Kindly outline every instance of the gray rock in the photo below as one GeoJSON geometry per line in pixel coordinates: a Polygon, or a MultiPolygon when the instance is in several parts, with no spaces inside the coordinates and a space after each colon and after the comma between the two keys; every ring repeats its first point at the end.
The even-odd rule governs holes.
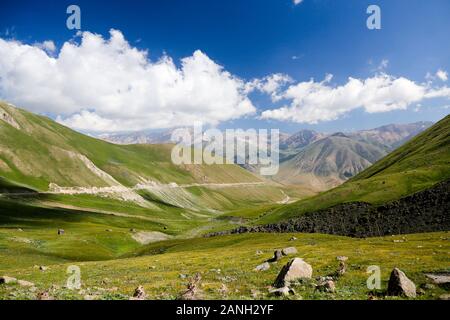
{"type": "Polygon", "coordinates": [[[298,239],[294,236],[290,238],[289,241],[295,241],[298,239]]]}
{"type": "Polygon", "coordinates": [[[46,271],[48,268],[49,267],[43,266],[39,266],[39,270],[44,271],[46,271]]]}
{"type": "Polygon", "coordinates": [[[264,262],[264,263],[257,266],[254,270],[255,271],[265,271],[269,269],[270,269],[270,264],[268,262],[264,262]]]}
{"type": "Polygon", "coordinates": [[[333,293],[337,290],[336,289],[334,281],[327,278],[324,278],[320,280],[316,286],[316,290],[323,292],[333,293]]]}
{"type": "Polygon", "coordinates": [[[282,250],[282,254],[286,256],[292,254],[297,254],[298,252],[296,248],[294,247],[288,247],[283,249],[282,250]]]}
{"type": "Polygon", "coordinates": [[[133,295],[133,299],[136,300],[144,300],[146,297],[147,296],[143,287],[144,286],[138,286],[135,290],[134,294],[133,295]]]}
{"type": "Polygon", "coordinates": [[[450,300],[450,294],[444,294],[439,296],[439,300],[450,300]]]}
{"type": "Polygon", "coordinates": [[[429,273],[424,275],[426,276],[426,277],[432,280],[432,282],[439,285],[446,284],[450,283],[450,274],[448,273],[439,273],[431,274],[433,273],[429,273]]]}
{"type": "Polygon", "coordinates": [[[416,287],[414,283],[406,276],[404,272],[397,268],[394,268],[390,276],[387,293],[391,296],[405,296],[411,298],[416,297],[416,287]]]}
{"type": "Polygon", "coordinates": [[[53,300],[55,299],[51,296],[50,295],[47,291],[42,291],[44,292],[39,292],[37,295],[37,299],[40,300],[53,300]]]}
{"type": "Polygon", "coordinates": [[[275,280],[274,285],[277,288],[283,288],[281,287],[289,286],[291,282],[298,280],[305,279],[311,279],[313,270],[311,266],[302,259],[300,258],[294,258],[289,261],[282,269],[275,280]]]}
{"type": "Polygon", "coordinates": [[[266,261],[269,262],[274,262],[279,261],[282,257],[283,255],[281,250],[278,249],[274,251],[274,257],[266,261]]]}
{"type": "Polygon", "coordinates": [[[340,261],[344,262],[348,260],[348,257],[344,256],[338,256],[335,258],[339,261],[340,261]]]}
{"type": "Polygon", "coordinates": [[[65,232],[66,231],[62,229],[58,229],[58,235],[63,235],[65,232]]]}
{"type": "Polygon", "coordinates": [[[0,284],[7,284],[16,283],[17,281],[17,279],[12,277],[6,276],[0,276],[0,284]]]}

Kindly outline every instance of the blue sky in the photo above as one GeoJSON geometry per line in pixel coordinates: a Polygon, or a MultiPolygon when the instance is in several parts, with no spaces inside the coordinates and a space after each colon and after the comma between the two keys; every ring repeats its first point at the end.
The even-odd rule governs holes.
{"type": "MultiPolygon", "coordinates": [[[[371,78],[382,72],[392,77],[403,77],[418,84],[433,80],[433,87],[447,87],[449,82],[435,78],[437,70],[450,71],[450,2],[446,0],[433,0],[429,1],[411,0],[368,1],[362,0],[305,0],[295,6],[292,0],[194,1],[40,1],[2,0],[0,7],[0,38],[18,40],[24,43],[35,44],[50,40],[54,41],[57,49],[74,37],[75,31],[65,28],[66,9],[69,4],[79,4],[82,14],[82,31],[90,31],[108,39],[110,28],[120,30],[131,46],[143,50],[148,50],[150,60],[156,61],[164,54],[170,56],[179,68],[181,59],[192,55],[196,50],[200,50],[229,73],[246,81],[278,73],[291,76],[293,85],[312,79],[320,83],[328,73],[334,75],[328,86],[332,88],[345,85],[350,77],[361,79],[371,78]],[[371,4],[377,4],[381,7],[382,30],[368,30],[366,26],[366,8],[371,4]],[[388,62],[384,68],[379,67],[383,60],[388,62]]],[[[257,110],[256,114],[243,116],[233,120],[219,121],[219,127],[276,127],[289,132],[304,128],[311,128],[323,131],[344,131],[374,127],[389,123],[403,123],[427,120],[435,121],[447,115],[450,109],[443,107],[450,104],[448,96],[442,95],[437,98],[414,101],[407,109],[372,113],[358,107],[339,115],[336,120],[296,123],[290,120],[258,119],[263,110],[272,110],[293,103],[284,99],[274,101],[266,94],[256,91],[249,94],[252,103],[257,110]]],[[[57,117],[57,110],[31,109],[57,117]]],[[[3,98],[10,96],[3,91],[3,98]]]]}

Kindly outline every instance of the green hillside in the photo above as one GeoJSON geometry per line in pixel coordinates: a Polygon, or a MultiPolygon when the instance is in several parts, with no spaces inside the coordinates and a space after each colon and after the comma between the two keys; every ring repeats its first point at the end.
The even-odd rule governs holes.
{"type": "MultiPolygon", "coordinates": [[[[229,223],[223,219],[215,220],[220,214],[233,210],[277,203],[287,197],[284,191],[297,200],[303,191],[288,191],[278,184],[264,180],[236,165],[174,165],[171,160],[171,145],[116,145],[78,133],[47,118],[20,109],[0,101],[0,217],[12,227],[37,229],[44,227],[52,235],[56,226],[72,229],[74,239],[86,239],[84,227],[92,225],[83,223],[81,228],[72,220],[72,215],[82,217],[93,215],[102,221],[101,228],[106,229],[114,217],[126,218],[125,230],[140,225],[140,231],[157,231],[171,236],[184,234],[191,236],[211,227],[216,228],[229,223]],[[48,226],[47,213],[61,216],[48,226]],[[30,217],[27,212],[35,212],[30,217]]],[[[126,250],[127,246],[117,246],[112,255],[126,250]]],[[[133,246],[138,243],[127,235],[133,246]]]]}
{"type": "Polygon", "coordinates": [[[314,211],[332,206],[341,203],[360,201],[376,204],[388,202],[427,188],[439,182],[450,178],[450,115],[437,123],[367,169],[340,186],[313,197],[280,207],[267,213],[260,218],[257,223],[266,223],[275,222],[300,215],[309,211],[314,211]]]}
{"type": "Polygon", "coordinates": [[[256,182],[260,179],[235,165],[199,166],[194,167],[173,165],[170,158],[171,145],[116,145],[81,134],[59,124],[45,117],[33,114],[11,106],[5,103],[0,103],[0,112],[7,114],[19,127],[14,126],[5,121],[0,121],[0,173],[3,178],[43,191],[47,190],[50,183],[55,183],[60,186],[107,186],[111,181],[94,173],[83,161],[83,155],[98,168],[111,176],[121,184],[130,187],[138,183],[142,183],[144,179],[156,181],[162,183],[182,183],[207,182],[202,179],[206,177],[210,183],[256,182]]]}

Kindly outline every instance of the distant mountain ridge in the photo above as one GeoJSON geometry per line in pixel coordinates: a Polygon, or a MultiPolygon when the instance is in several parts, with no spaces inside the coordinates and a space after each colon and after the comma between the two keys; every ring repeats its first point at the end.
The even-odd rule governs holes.
{"type": "MultiPolygon", "coordinates": [[[[272,180],[289,185],[300,185],[315,191],[322,191],[336,186],[359,173],[390,152],[403,144],[419,133],[430,127],[434,123],[422,121],[408,124],[390,124],[372,129],[349,132],[339,132],[328,134],[306,129],[301,130],[293,134],[280,133],[280,171],[272,180]]],[[[162,131],[154,131],[127,133],[103,134],[99,138],[118,144],[150,144],[171,143],[171,135],[175,128],[162,131]]],[[[258,173],[258,165],[242,164],[243,168],[254,173],[258,173]]]]}
{"type": "Polygon", "coordinates": [[[297,155],[281,164],[279,174],[273,179],[287,184],[304,185],[309,185],[316,190],[324,190],[336,186],[370,166],[377,160],[387,154],[385,150],[375,145],[360,141],[355,140],[342,133],[337,133],[314,142],[302,149],[297,155]]]}

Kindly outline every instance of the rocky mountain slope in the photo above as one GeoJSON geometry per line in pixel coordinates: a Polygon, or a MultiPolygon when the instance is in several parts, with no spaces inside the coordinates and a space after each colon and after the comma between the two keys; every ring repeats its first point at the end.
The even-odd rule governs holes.
{"type": "Polygon", "coordinates": [[[340,184],[349,178],[355,175],[371,165],[387,153],[384,149],[375,145],[355,140],[342,133],[337,133],[314,142],[305,147],[292,158],[282,163],[279,172],[275,178],[275,180],[288,184],[305,185],[309,185],[318,190],[324,190],[340,184]]]}
{"type": "Polygon", "coordinates": [[[348,181],[338,187],[313,197],[283,206],[264,215],[258,222],[274,222],[301,215],[305,213],[327,208],[343,203],[354,202],[365,202],[377,205],[392,201],[431,187],[437,183],[450,179],[450,116],[448,116],[415,137],[348,181]]]}

